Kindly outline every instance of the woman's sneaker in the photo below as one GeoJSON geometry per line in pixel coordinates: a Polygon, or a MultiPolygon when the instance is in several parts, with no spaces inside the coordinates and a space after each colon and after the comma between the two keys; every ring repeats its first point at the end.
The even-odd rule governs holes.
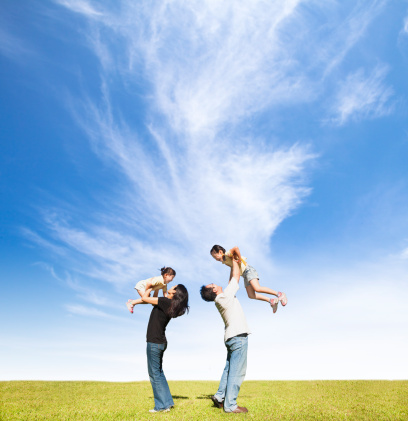
{"type": "Polygon", "coordinates": [[[282,305],[282,306],[286,306],[287,302],[288,301],[285,293],[279,292],[278,293],[278,298],[282,305]]]}
{"type": "Polygon", "coordinates": [[[161,410],[157,410],[153,409],[149,410],[149,413],[164,412],[170,412],[170,406],[169,408],[161,410]]]}

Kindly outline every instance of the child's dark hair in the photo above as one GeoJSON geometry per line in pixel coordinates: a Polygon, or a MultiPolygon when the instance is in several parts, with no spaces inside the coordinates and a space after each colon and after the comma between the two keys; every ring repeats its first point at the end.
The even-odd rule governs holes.
{"type": "Polygon", "coordinates": [[[207,287],[204,285],[203,285],[200,290],[200,292],[202,299],[208,302],[214,302],[217,295],[212,289],[212,288],[207,287]]]}
{"type": "Polygon", "coordinates": [[[162,277],[164,274],[173,275],[175,276],[176,275],[176,271],[170,267],[163,267],[160,269],[162,277]]]}
{"type": "Polygon", "coordinates": [[[225,255],[226,251],[222,246],[218,245],[214,245],[211,250],[210,253],[210,254],[217,253],[221,250],[225,255]]]}
{"type": "Polygon", "coordinates": [[[188,299],[189,298],[187,288],[182,284],[178,284],[175,288],[175,293],[171,301],[171,305],[167,313],[170,318],[175,318],[181,316],[187,312],[188,314],[189,310],[188,299]]]}

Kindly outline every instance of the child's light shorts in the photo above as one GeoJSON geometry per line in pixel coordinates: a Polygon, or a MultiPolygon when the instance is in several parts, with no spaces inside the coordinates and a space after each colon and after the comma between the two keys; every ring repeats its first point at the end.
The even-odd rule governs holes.
{"type": "Polygon", "coordinates": [[[242,275],[244,280],[244,283],[245,287],[249,286],[252,279],[259,279],[259,276],[257,272],[252,266],[248,265],[247,266],[245,270],[242,275]]]}
{"type": "Polygon", "coordinates": [[[136,284],[134,288],[139,291],[139,292],[143,294],[145,292],[146,288],[146,283],[143,279],[142,281],[140,281],[136,284]]]}

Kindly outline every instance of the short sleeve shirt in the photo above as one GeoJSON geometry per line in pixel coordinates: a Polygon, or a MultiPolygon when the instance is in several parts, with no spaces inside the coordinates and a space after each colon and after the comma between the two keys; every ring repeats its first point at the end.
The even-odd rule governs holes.
{"type": "Polygon", "coordinates": [[[157,277],[152,277],[145,280],[140,281],[136,284],[135,289],[145,291],[148,283],[151,283],[152,287],[152,290],[155,291],[161,289],[164,291],[162,292],[167,292],[167,286],[164,282],[164,280],[163,276],[155,276],[157,277]]]}
{"type": "Polygon", "coordinates": [[[239,287],[237,278],[232,278],[228,285],[221,294],[218,294],[215,299],[215,305],[220,313],[225,325],[224,341],[232,337],[245,333],[249,334],[250,332],[243,310],[236,296],[239,287]]]}
{"type": "Polygon", "coordinates": [[[163,344],[168,343],[165,335],[166,327],[170,320],[170,317],[166,314],[170,308],[171,304],[171,299],[164,297],[159,297],[158,300],[158,304],[153,306],[150,316],[147,330],[146,341],[154,343],[163,344]]]}

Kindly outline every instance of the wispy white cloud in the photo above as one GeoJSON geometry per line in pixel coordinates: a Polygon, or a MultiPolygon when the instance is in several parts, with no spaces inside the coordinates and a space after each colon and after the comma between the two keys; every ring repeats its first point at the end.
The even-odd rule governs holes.
{"type": "Polygon", "coordinates": [[[389,102],[393,94],[393,89],[385,84],[384,80],[389,68],[385,66],[377,66],[368,77],[362,69],[360,69],[354,73],[350,74],[340,85],[338,93],[332,108],[333,117],[332,122],[341,125],[351,120],[358,120],[362,118],[374,118],[383,116],[389,114],[393,109],[393,104],[389,102]]]}
{"type": "Polygon", "coordinates": [[[328,76],[331,72],[339,66],[349,52],[365,35],[369,26],[380,13],[388,2],[388,0],[376,0],[372,1],[357,1],[348,13],[349,6],[341,2],[331,2],[331,7],[343,14],[344,10],[347,10],[345,18],[337,22],[337,26],[323,26],[322,29],[317,31],[317,36],[321,37],[322,43],[322,48],[317,48],[315,59],[319,62],[324,63],[324,77],[328,76]]]}
{"type": "MultiPolygon", "coordinates": [[[[59,4],[89,19],[89,46],[102,64],[101,77],[102,101],[92,98],[74,103],[73,114],[90,138],[95,152],[125,177],[115,196],[111,197],[110,212],[97,217],[90,223],[74,224],[56,213],[46,219],[52,240],[87,258],[86,265],[76,263],[75,269],[89,276],[121,285],[150,274],[145,271],[162,263],[184,269],[184,275],[196,279],[196,261],[208,257],[208,250],[215,242],[229,246],[235,244],[257,253],[268,253],[268,243],[277,226],[299,206],[310,191],[307,185],[307,168],[314,155],[308,145],[290,145],[255,131],[251,137],[242,134],[241,129],[250,118],[280,105],[297,105],[316,98],[316,85],[334,65],[335,55],[316,54],[305,59],[305,35],[314,24],[304,7],[319,9],[317,3],[299,0],[266,2],[262,0],[227,4],[210,1],[168,1],[159,3],[122,1],[119,8],[109,10],[94,2],[59,0],[59,4]],[[131,94],[136,93],[142,81],[150,90],[145,102],[147,134],[142,136],[115,99],[112,75],[120,78],[131,94]]],[[[340,54],[337,63],[361,36],[384,2],[374,2],[374,6],[354,8],[345,18],[344,31],[351,36],[340,49],[342,37],[337,33],[324,44],[325,51],[340,54]]],[[[340,4],[333,2],[323,8],[330,19],[340,4]]],[[[370,114],[384,110],[386,91],[382,105],[370,114]]],[[[335,19],[329,26],[333,29],[340,23],[335,19]]],[[[380,77],[374,75],[372,84],[380,77]]]]}
{"type": "Polygon", "coordinates": [[[0,23],[0,53],[10,59],[16,60],[20,60],[25,57],[26,58],[34,55],[33,47],[29,48],[28,43],[24,41],[7,29],[7,25],[3,21],[1,18],[0,23]]]}
{"type": "Polygon", "coordinates": [[[77,304],[66,304],[65,307],[67,311],[73,315],[88,317],[100,318],[113,320],[118,321],[126,321],[125,317],[116,316],[103,311],[93,307],[88,307],[83,305],[77,304]]]}
{"type": "Polygon", "coordinates": [[[49,264],[43,262],[39,262],[35,264],[47,270],[52,276],[55,279],[61,284],[71,289],[76,292],[79,299],[89,302],[95,305],[102,306],[106,308],[123,309],[123,303],[119,304],[111,297],[106,296],[104,292],[99,288],[91,288],[88,278],[86,283],[82,281],[65,270],[63,275],[58,274],[54,267],[49,264]]]}
{"type": "Polygon", "coordinates": [[[55,0],[55,2],[70,9],[72,11],[84,15],[89,18],[100,17],[102,16],[102,12],[98,11],[97,8],[93,7],[91,3],[85,0],[55,0]]]}
{"type": "Polygon", "coordinates": [[[404,249],[400,254],[400,257],[403,259],[408,259],[408,248],[404,249]]]}
{"type": "Polygon", "coordinates": [[[408,18],[407,16],[404,20],[403,25],[403,32],[406,34],[408,34],[408,18]]]}

